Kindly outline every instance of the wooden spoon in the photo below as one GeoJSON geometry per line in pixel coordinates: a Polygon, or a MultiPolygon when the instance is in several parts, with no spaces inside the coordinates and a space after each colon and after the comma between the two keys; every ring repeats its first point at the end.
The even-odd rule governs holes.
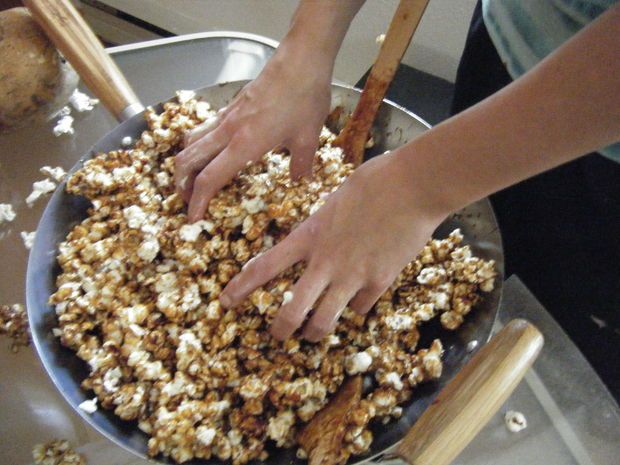
{"type": "Polygon", "coordinates": [[[364,151],[369,132],[381,103],[424,12],[429,0],[401,0],[391,22],[384,41],[364,87],[361,97],[352,115],[336,139],[335,144],[342,148],[345,154],[345,160],[357,167],[364,161],[364,151]]]}
{"type": "MultiPolygon", "coordinates": [[[[410,429],[397,448],[396,455],[411,465],[449,465],[498,410],[516,387],[537,357],[543,345],[543,336],[535,326],[524,320],[517,319],[510,322],[482,348],[472,358],[442,390],[433,402],[410,429]]],[[[349,415],[360,401],[362,385],[361,380],[358,376],[345,381],[337,394],[304,428],[297,439],[309,455],[309,465],[341,465],[348,457],[342,454],[342,439],[349,415]]]]}
{"type": "Polygon", "coordinates": [[[515,319],[510,322],[483,347],[474,356],[456,375],[440,393],[404,437],[397,450],[397,455],[412,465],[449,465],[498,410],[517,386],[537,357],[543,346],[543,336],[535,326],[525,320],[515,319]]]}

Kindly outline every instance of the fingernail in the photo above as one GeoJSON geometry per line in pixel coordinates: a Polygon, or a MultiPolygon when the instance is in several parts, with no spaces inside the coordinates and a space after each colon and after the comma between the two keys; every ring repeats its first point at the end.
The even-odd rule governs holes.
{"type": "Polygon", "coordinates": [[[221,294],[219,298],[220,302],[221,305],[226,308],[230,307],[232,304],[232,300],[229,296],[225,294],[221,294]]]}

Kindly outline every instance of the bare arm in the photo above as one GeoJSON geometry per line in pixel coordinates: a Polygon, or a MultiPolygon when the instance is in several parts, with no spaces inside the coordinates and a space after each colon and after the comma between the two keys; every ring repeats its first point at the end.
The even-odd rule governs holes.
{"type": "Polygon", "coordinates": [[[477,105],[437,126],[398,152],[398,156],[406,159],[410,170],[433,173],[433,184],[437,183],[436,196],[445,211],[453,211],[483,197],[522,180],[620,140],[620,5],[612,8],[567,42],[524,76],[477,105]]]}
{"type": "Polygon", "coordinates": [[[310,309],[315,308],[302,334],[310,340],[319,340],[333,328],[340,313],[346,304],[359,313],[366,313],[406,264],[417,254],[438,224],[451,212],[500,189],[594,150],[620,140],[620,10],[619,6],[610,10],[520,79],[469,110],[444,122],[398,150],[376,158],[362,165],[326,203],[283,241],[251,263],[227,285],[221,298],[223,305],[237,305],[255,288],[298,261],[306,262],[306,270],[293,290],[294,298],[280,309],[271,330],[275,338],[286,339],[301,325],[310,309]]]}
{"type": "Polygon", "coordinates": [[[329,61],[332,66],[351,22],[366,0],[347,0],[334,2],[333,0],[301,0],[292,18],[290,29],[282,43],[293,44],[301,51],[321,55],[321,60],[329,61]]]}

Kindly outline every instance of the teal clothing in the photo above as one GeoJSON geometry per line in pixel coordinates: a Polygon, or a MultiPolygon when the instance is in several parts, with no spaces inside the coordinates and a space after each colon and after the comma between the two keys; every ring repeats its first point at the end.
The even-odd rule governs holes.
{"type": "MultiPolygon", "coordinates": [[[[510,75],[515,79],[525,73],[558,47],[614,4],[619,0],[482,0],[483,18],[490,37],[510,75]]],[[[620,163],[620,142],[599,150],[602,154],[620,163]]]]}

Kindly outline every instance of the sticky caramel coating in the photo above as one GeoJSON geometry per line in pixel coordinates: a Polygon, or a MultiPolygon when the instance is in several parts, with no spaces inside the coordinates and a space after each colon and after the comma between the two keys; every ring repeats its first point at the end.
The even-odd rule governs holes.
{"type": "Polygon", "coordinates": [[[315,345],[296,335],[283,343],[269,336],[268,326],[305,266],[298,264],[260,288],[235,309],[224,310],[218,300],[223,287],[249,261],[274,245],[323,204],[327,196],[340,186],[353,169],[343,162],[342,150],[331,145],[335,136],[324,128],[311,179],[289,180],[289,155],[270,151],[258,162],[248,166],[210,202],[204,221],[188,225],[185,206],[173,188],[174,156],[180,149],[184,133],[216,114],[204,103],[183,95],[181,103],[165,103],[163,114],[147,111],[148,128],[133,147],[97,155],[68,180],[67,192],[87,197],[93,204],[86,219],[76,226],[60,246],[58,288],[50,302],[55,305],[61,342],[90,364],[91,372],[82,387],[93,390],[102,405],[126,420],[137,420],[140,429],[149,435],[149,454],[170,456],[179,463],[196,458],[232,459],[234,465],[268,457],[264,445],[270,440],[278,447],[294,447],[296,432],[328,402],[348,375],[363,372],[376,379],[376,387],[367,393],[349,421],[342,457],[365,452],[372,442],[369,422],[396,419],[417,384],[441,376],[442,345],[438,339],[429,348],[418,350],[419,325],[438,316],[452,330],[480,299],[480,293],[492,289],[494,276],[493,263],[473,257],[458,229],[444,240],[431,240],[419,256],[409,264],[366,317],[346,309],[333,333],[315,345]]]}

